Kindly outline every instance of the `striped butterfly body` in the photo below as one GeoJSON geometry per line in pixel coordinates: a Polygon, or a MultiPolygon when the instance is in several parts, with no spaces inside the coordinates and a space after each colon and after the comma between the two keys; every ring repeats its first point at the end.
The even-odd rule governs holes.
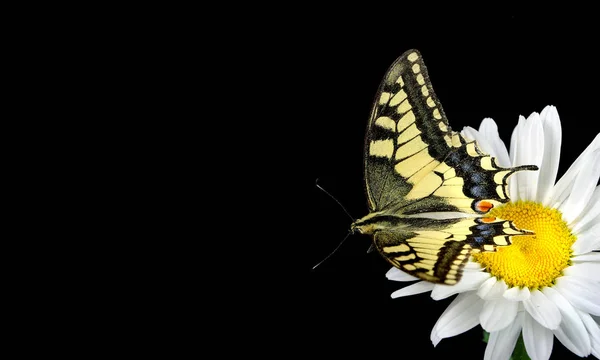
{"type": "Polygon", "coordinates": [[[397,59],[389,68],[378,90],[368,126],[365,144],[365,186],[370,214],[352,223],[351,231],[371,235],[375,246],[385,259],[401,270],[426,281],[451,285],[457,283],[471,254],[482,251],[495,251],[497,246],[510,245],[512,236],[531,234],[527,231],[518,229],[509,221],[484,215],[493,207],[509,201],[507,180],[514,172],[522,170],[538,170],[534,165],[505,168],[498,166],[495,158],[483,152],[474,141],[469,142],[459,133],[452,130],[431,85],[426,68],[418,51],[409,50],[397,59]]]}

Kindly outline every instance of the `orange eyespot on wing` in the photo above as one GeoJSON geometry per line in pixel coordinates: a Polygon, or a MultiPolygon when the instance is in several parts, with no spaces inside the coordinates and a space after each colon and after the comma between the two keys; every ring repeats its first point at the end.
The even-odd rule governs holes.
{"type": "Polygon", "coordinates": [[[483,200],[478,202],[477,202],[475,206],[476,210],[481,213],[486,213],[494,207],[494,206],[491,202],[483,200]]]}

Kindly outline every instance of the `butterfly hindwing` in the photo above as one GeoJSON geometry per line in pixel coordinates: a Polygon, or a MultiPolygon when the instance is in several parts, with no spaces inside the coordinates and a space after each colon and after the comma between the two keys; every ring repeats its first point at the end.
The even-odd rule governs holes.
{"type": "Polygon", "coordinates": [[[453,284],[460,280],[464,266],[472,253],[484,251],[495,251],[496,247],[509,245],[511,236],[523,234],[523,232],[515,227],[512,222],[492,217],[482,217],[478,218],[448,219],[443,220],[416,218],[407,228],[390,228],[386,230],[379,231],[374,234],[374,243],[381,254],[393,265],[408,273],[428,281],[449,284],[453,284]]]}

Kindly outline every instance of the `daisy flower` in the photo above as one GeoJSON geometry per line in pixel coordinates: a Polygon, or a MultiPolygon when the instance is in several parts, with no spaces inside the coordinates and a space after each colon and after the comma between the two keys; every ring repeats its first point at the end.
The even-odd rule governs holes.
{"type": "MultiPolygon", "coordinates": [[[[452,286],[420,281],[393,292],[393,298],[429,292],[434,300],[440,300],[458,294],[434,325],[430,338],[435,347],[442,339],[460,334],[478,325],[490,334],[484,359],[509,359],[521,334],[530,359],[548,359],[552,351],[554,337],[580,358],[591,354],[600,359],[600,253],[594,251],[600,250],[600,188],[597,184],[600,177],[600,133],[556,183],[562,135],[559,116],[555,107],[549,105],[540,114],[532,113],[527,120],[521,116],[512,136],[509,152],[499,136],[496,123],[491,119],[484,119],[478,131],[467,126],[462,133],[465,138],[476,140],[480,148],[496,158],[500,165],[506,167],[533,164],[539,166],[539,171],[519,172],[512,176],[509,183],[511,202],[490,210],[490,215],[513,221],[517,227],[534,231],[535,235],[513,237],[511,246],[499,248],[497,252],[479,253],[471,257],[460,282],[452,286]]],[[[393,267],[386,275],[390,280],[413,281],[417,279],[393,267]]]]}

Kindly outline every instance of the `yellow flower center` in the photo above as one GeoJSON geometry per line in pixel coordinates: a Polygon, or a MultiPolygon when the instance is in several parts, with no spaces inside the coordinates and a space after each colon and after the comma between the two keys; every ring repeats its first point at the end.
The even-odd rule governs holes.
{"type": "Polygon", "coordinates": [[[554,281],[570,263],[572,245],[576,239],[562,218],[561,214],[558,210],[545,207],[541,204],[529,201],[518,201],[492,209],[489,214],[502,219],[512,220],[517,228],[533,231],[536,235],[516,236],[512,237],[512,245],[498,248],[497,252],[484,252],[474,255],[474,259],[482,265],[491,275],[504,280],[509,287],[527,287],[531,289],[541,288],[552,285],[554,281]]]}

